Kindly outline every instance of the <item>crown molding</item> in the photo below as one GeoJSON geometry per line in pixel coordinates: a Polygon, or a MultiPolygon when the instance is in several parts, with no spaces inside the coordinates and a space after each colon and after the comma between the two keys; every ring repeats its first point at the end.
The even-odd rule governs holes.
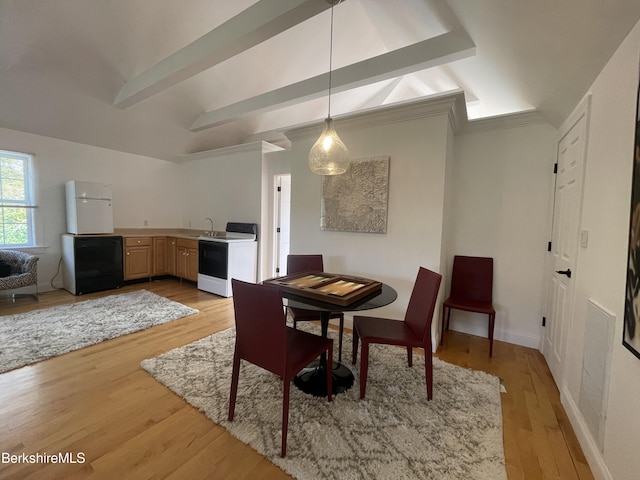
{"type": "Polygon", "coordinates": [[[545,124],[550,125],[537,110],[531,110],[527,111],[490,117],[467,121],[460,134],[468,134],[479,133],[503,129],[513,128],[545,124]]]}
{"type": "Polygon", "coordinates": [[[234,145],[217,149],[213,149],[184,155],[178,157],[178,162],[185,162],[204,159],[209,159],[217,157],[224,156],[231,154],[250,152],[254,152],[265,153],[284,150],[285,148],[263,141],[234,145]]]}
{"type": "MultiPolygon", "coordinates": [[[[454,133],[461,131],[467,121],[466,105],[463,90],[454,91],[432,96],[415,101],[401,102],[381,107],[377,107],[352,114],[341,115],[333,118],[336,129],[342,131],[355,130],[380,125],[396,123],[440,115],[448,115],[454,133]]],[[[283,131],[284,135],[290,140],[294,141],[319,135],[324,125],[324,120],[300,125],[283,131]]]]}

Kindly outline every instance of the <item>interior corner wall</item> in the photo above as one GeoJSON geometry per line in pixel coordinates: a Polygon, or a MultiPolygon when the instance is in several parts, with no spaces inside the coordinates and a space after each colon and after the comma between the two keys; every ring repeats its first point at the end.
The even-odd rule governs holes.
{"type": "Polygon", "coordinates": [[[403,319],[419,265],[440,272],[445,170],[447,142],[448,115],[435,116],[350,130],[341,130],[338,123],[337,128],[353,159],[390,155],[390,162],[387,233],[383,234],[323,231],[320,227],[322,177],[311,173],[308,166],[308,152],[317,138],[298,139],[292,142],[291,189],[291,253],[320,253],[324,255],[325,270],[345,273],[378,279],[394,287],[398,292],[398,299],[390,305],[376,311],[376,315],[403,319]]]}
{"type": "MultiPolygon", "coordinates": [[[[533,125],[495,129],[456,136],[453,172],[453,206],[451,210],[452,220],[447,271],[452,271],[453,255],[485,256],[494,258],[494,305],[496,309],[495,339],[535,348],[540,346],[546,245],[549,240],[549,205],[552,193],[552,167],[555,160],[556,130],[548,124],[533,125]]],[[[454,310],[451,314],[451,329],[487,337],[487,316],[454,310]]],[[[446,284],[447,294],[450,286],[446,284]]]]}
{"type": "Polygon", "coordinates": [[[622,43],[591,87],[591,110],[589,122],[583,203],[580,229],[588,231],[588,246],[579,249],[574,312],[570,329],[572,336],[567,352],[566,386],[561,387],[562,400],[594,473],[595,479],[636,480],[640,471],[640,456],[637,449],[640,444],[640,411],[637,400],[640,396],[640,360],[622,345],[632,174],[640,50],[640,23],[638,23],[622,43]],[[591,298],[616,316],[615,331],[611,347],[611,366],[609,382],[604,443],[603,450],[599,450],[578,409],[585,349],[584,339],[587,304],[591,298]]]}
{"type": "Polygon", "coordinates": [[[267,255],[266,246],[262,241],[263,229],[262,221],[263,155],[261,144],[257,143],[250,146],[240,144],[237,148],[231,147],[211,152],[211,156],[190,160],[182,164],[181,179],[183,191],[189,193],[184,197],[183,228],[208,229],[209,223],[203,220],[207,217],[212,218],[214,222],[214,229],[224,231],[228,222],[257,223],[258,227],[259,250],[258,261],[261,266],[262,258],[267,255]]]}

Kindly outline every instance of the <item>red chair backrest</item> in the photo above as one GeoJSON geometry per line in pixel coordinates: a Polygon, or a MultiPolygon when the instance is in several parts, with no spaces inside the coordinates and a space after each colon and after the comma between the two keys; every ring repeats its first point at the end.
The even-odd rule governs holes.
{"type": "Polygon", "coordinates": [[[290,274],[307,271],[317,271],[322,272],[324,271],[323,262],[323,256],[320,254],[304,254],[300,255],[296,254],[292,254],[287,256],[287,274],[290,274]]]}
{"type": "Polygon", "coordinates": [[[493,268],[493,258],[485,257],[455,256],[453,266],[450,297],[458,299],[463,299],[482,302],[492,302],[493,268]]]}
{"type": "Polygon", "coordinates": [[[261,285],[244,282],[236,279],[232,279],[232,285],[236,330],[236,347],[242,358],[275,374],[283,374],[285,370],[287,350],[287,333],[281,292],[278,287],[270,285],[261,285]]]}
{"type": "Polygon", "coordinates": [[[417,337],[422,339],[423,345],[431,351],[431,326],[441,280],[441,275],[424,268],[420,267],[411,295],[405,317],[405,321],[407,325],[417,337]]]}

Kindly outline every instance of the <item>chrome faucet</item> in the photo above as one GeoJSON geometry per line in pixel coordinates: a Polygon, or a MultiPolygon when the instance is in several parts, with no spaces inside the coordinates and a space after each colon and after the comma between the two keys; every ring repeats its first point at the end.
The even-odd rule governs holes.
{"type": "Polygon", "coordinates": [[[203,220],[207,221],[208,220],[211,224],[211,228],[210,232],[212,235],[214,231],[213,220],[209,217],[207,217],[203,220]]]}

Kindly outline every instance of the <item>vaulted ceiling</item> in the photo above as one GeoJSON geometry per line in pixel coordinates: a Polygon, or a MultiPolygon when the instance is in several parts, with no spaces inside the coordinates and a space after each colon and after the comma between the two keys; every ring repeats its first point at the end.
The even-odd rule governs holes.
{"type": "MultiPolygon", "coordinates": [[[[0,127],[174,161],[195,152],[259,140],[287,144],[281,130],[294,125],[320,120],[326,116],[329,60],[330,4],[325,0],[0,0],[0,127]]],[[[462,89],[471,120],[535,109],[556,127],[567,117],[619,44],[640,18],[640,1],[628,0],[346,0],[334,7],[333,64],[331,110],[333,117],[376,107],[462,89]]]]}

